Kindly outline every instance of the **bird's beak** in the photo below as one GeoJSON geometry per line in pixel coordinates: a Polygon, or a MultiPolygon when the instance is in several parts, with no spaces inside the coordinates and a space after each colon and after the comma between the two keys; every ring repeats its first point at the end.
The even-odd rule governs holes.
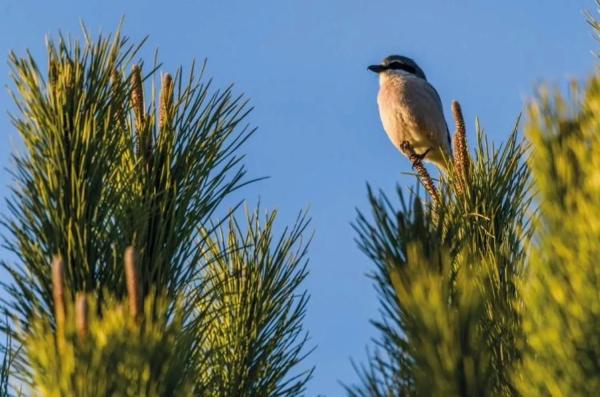
{"type": "Polygon", "coordinates": [[[372,66],[368,66],[368,70],[373,71],[371,72],[377,73],[377,74],[382,72],[387,69],[386,68],[386,67],[382,65],[370,65],[372,66]]]}

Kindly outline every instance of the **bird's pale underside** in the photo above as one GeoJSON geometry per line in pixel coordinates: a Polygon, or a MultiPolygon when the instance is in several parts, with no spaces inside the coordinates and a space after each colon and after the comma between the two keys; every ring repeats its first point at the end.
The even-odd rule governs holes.
{"type": "Polygon", "coordinates": [[[408,141],[413,147],[417,154],[426,154],[424,159],[433,163],[440,168],[445,169],[445,159],[450,153],[450,144],[448,140],[448,129],[441,108],[441,104],[437,94],[428,82],[420,78],[393,71],[386,71],[380,75],[381,85],[378,97],[378,102],[381,119],[385,130],[393,144],[400,150],[400,146],[403,141],[408,141]]]}
{"type": "Polygon", "coordinates": [[[444,117],[442,105],[439,95],[426,79],[423,73],[413,61],[408,58],[396,56],[392,56],[385,59],[379,71],[375,65],[369,68],[379,74],[380,84],[378,99],[379,111],[383,126],[392,143],[402,152],[401,145],[404,141],[408,141],[418,155],[422,155],[424,160],[431,162],[444,172],[446,168],[446,161],[451,155],[451,147],[447,125],[444,117]],[[401,59],[402,65],[396,65],[397,59],[401,59]],[[409,70],[399,70],[398,67],[405,68],[409,70]]]}

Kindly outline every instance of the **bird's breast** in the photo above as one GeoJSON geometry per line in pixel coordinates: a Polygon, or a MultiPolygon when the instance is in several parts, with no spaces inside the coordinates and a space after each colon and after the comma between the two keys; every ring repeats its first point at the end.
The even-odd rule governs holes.
{"type": "Polygon", "coordinates": [[[414,111],[411,110],[414,108],[414,99],[409,96],[407,92],[406,82],[400,81],[394,81],[381,85],[378,96],[378,103],[380,115],[384,129],[394,144],[399,147],[401,142],[405,140],[412,141],[411,137],[413,130],[418,129],[418,121],[414,111]]]}
{"type": "Polygon", "coordinates": [[[417,152],[423,152],[429,148],[444,145],[441,139],[446,139],[447,129],[441,106],[437,94],[427,81],[416,77],[392,75],[393,76],[382,76],[378,98],[379,111],[383,126],[391,141],[399,148],[402,141],[409,141],[417,152]]]}

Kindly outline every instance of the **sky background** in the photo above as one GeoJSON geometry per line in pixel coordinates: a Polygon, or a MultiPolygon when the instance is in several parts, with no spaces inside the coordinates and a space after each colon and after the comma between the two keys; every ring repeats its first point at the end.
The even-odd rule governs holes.
{"type": "MultiPolygon", "coordinates": [[[[0,0],[0,84],[11,86],[6,60],[10,49],[22,55],[27,48],[45,66],[44,37],[60,30],[80,38],[80,21],[84,20],[91,32],[112,32],[125,15],[124,33],[136,41],[150,35],[145,52],[149,61],[153,50],[158,47],[165,72],[172,72],[177,66],[208,58],[207,75],[214,77],[218,87],[234,82],[236,92],[247,94],[255,108],[248,121],[259,130],[242,150],[247,156],[246,164],[251,177],[270,176],[267,180],[244,188],[233,200],[247,199],[251,205],[260,199],[263,208],[279,208],[281,224],[291,223],[299,210],[309,208],[315,235],[310,251],[310,276],[305,285],[312,296],[305,324],[316,350],[305,360],[307,365],[317,365],[314,379],[310,382],[307,395],[343,396],[340,382],[352,383],[357,380],[349,359],[363,363],[369,340],[376,335],[368,319],[378,316],[378,306],[370,280],[364,275],[374,267],[357,249],[351,224],[357,208],[367,210],[366,182],[391,194],[396,184],[408,188],[414,185],[414,178],[403,174],[410,171],[410,164],[391,145],[380,124],[376,102],[378,83],[376,76],[366,71],[367,66],[394,52],[415,58],[439,92],[450,124],[449,104],[452,99],[460,100],[467,120],[469,139],[473,142],[476,116],[495,142],[501,143],[511,131],[516,119],[538,84],[545,82],[563,87],[568,80],[592,73],[596,60],[592,52],[599,47],[582,13],[596,8],[593,0],[507,0],[500,2],[467,0],[379,1],[322,0],[286,1],[57,1],[0,0]]],[[[10,169],[9,153],[20,145],[6,112],[15,110],[5,89],[0,94],[0,164],[10,169]]],[[[0,197],[6,198],[11,180],[7,171],[0,172],[0,197]]],[[[6,258],[8,253],[0,251],[0,258],[6,258]]]]}

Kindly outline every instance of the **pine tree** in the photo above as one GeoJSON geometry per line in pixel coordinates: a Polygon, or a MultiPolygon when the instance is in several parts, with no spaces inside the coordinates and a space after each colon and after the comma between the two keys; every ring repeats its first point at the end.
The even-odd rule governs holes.
{"type": "Polygon", "coordinates": [[[516,284],[523,276],[526,242],[529,238],[530,180],[529,170],[523,161],[526,150],[518,140],[515,129],[507,143],[499,149],[488,143],[483,132],[478,129],[478,144],[473,161],[462,158],[462,173],[452,172],[442,182],[438,201],[425,203],[414,193],[407,198],[398,188],[399,208],[382,192],[378,196],[369,189],[373,220],[360,213],[355,224],[360,248],[375,262],[377,268],[373,275],[382,308],[382,319],[374,322],[380,333],[375,352],[369,356],[369,364],[358,369],[363,384],[346,388],[350,396],[409,396],[450,395],[473,396],[510,394],[513,389],[511,378],[512,365],[519,358],[520,316],[515,303],[520,297],[516,284]]]}
{"type": "MultiPolygon", "coordinates": [[[[380,320],[373,321],[380,334],[366,364],[359,367],[360,384],[345,387],[349,396],[591,396],[600,393],[600,275],[597,259],[600,255],[600,204],[598,150],[600,146],[600,72],[596,71],[583,88],[573,82],[568,98],[544,88],[527,110],[526,139],[519,141],[516,127],[506,143],[497,149],[490,144],[478,125],[477,144],[473,159],[469,159],[460,107],[452,106],[457,128],[451,170],[436,186],[418,161],[413,165],[432,200],[427,201],[415,194],[407,196],[398,188],[398,205],[381,192],[378,196],[369,188],[372,219],[360,213],[355,224],[359,246],[377,266],[372,275],[382,307],[380,320]]],[[[591,20],[592,26],[600,33],[600,24],[591,20]]]]}
{"type": "MultiPolygon", "coordinates": [[[[0,372],[0,395],[85,396],[302,396],[313,369],[298,369],[307,352],[308,336],[302,325],[309,297],[301,286],[307,274],[306,214],[301,213],[294,225],[275,234],[276,212],[250,208],[241,222],[235,208],[222,217],[224,199],[249,182],[239,149],[254,131],[244,126],[249,104],[230,87],[214,91],[202,68],[161,75],[158,93],[146,89],[159,78],[160,63],[147,68],[138,58],[143,42],[133,46],[122,34],[94,39],[85,30],[83,43],[62,37],[48,42],[48,70],[43,72],[31,55],[10,55],[17,113],[11,117],[24,142],[24,152],[14,154],[14,182],[4,223],[4,243],[17,260],[1,263],[12,279],[2,284],[8,298],[1,302],[8,319],[1,327],[7,337],[0,372]]],[[[600,146],[600,74],[598,70],[584,85],[573,83],[568,97],[543,89],[527,111],[524,140],[518,137],[519,120],[503,146],[491,145],[478,123],[475,149],[469,153],[460,105],[453,103],[456,130],[449,172],[436,185],[416,156],[409,157],[430,199],[398,189],[395,198],[368,188],[371,216],[359,212],[355,225],[359,247],[376,265],[372,274],[381,304],[381,319],[374,321],[379,335],[365,365],[357,366],[359,384],[345,387],[349,396],[584,396],[597,394],[600,387],[600,276],[596,259],[600,254],[600,165],[595,152],[600,146]]],[[[589,21],[599,33],[600,23],[589,21]]]]}
{"type": "Polygon", "coordinates": [[[94,39],[85,29],[83,42],[62,37],[48,41],[48,67],[45,73],[32,56],[10,55],[17,113],[11,118],[24,143],[24,152],[14,154],[14,183],[5,224],[5,245],[17,259],[2,264],[12,278],[3,285],[8,298],[2,302],[11,323],[3,328],[13,341],[5,346],[5,361],[11,359],[11,375],[31,394],[47,396],[301,396],[313,371],[297,368],[306,354],[307,334],[302,328],[308,297],[301,285],[307,274],[306,245],[302,238],[308,222],[304,214],[289,231],[279,235],[274,231],[275,212],[261,213],[251,210],[246,224],[235,219],[236,207],[228,211],[221,204],[231,193],[249,183],[239,150],[253,132],[244,121],[251,109],[243,96],[234,94],[232,86],[217,91],[193,64],[188,75],[180,67],[174,75],[162,74],[159,93],[147,88],[158,79],[159,63],[147,68],[138,58],[144,42],[133,44],[119,33],[94,39]]]}
{"type": "Polygon", "coordinates": [[[524,396],[592,396],[600,392],[600,268],[598,261],[600,254],[600,169],[597,152],[600,148],[600,71],[596,71],[582,89],[575,81],[567,100],[558,92],[553,95],[547,90],[541,93],[538,101],[529,107],[530,122],[527,127],[527,135],[535,148],[530,159],[531,166],[539,193],[539,215],[536,244],[532,248],[528,263],[530,276],[523,287],[524,303],[524,328],[526,339],[523,363],[515,373],[520,394],[524,396]]]}

